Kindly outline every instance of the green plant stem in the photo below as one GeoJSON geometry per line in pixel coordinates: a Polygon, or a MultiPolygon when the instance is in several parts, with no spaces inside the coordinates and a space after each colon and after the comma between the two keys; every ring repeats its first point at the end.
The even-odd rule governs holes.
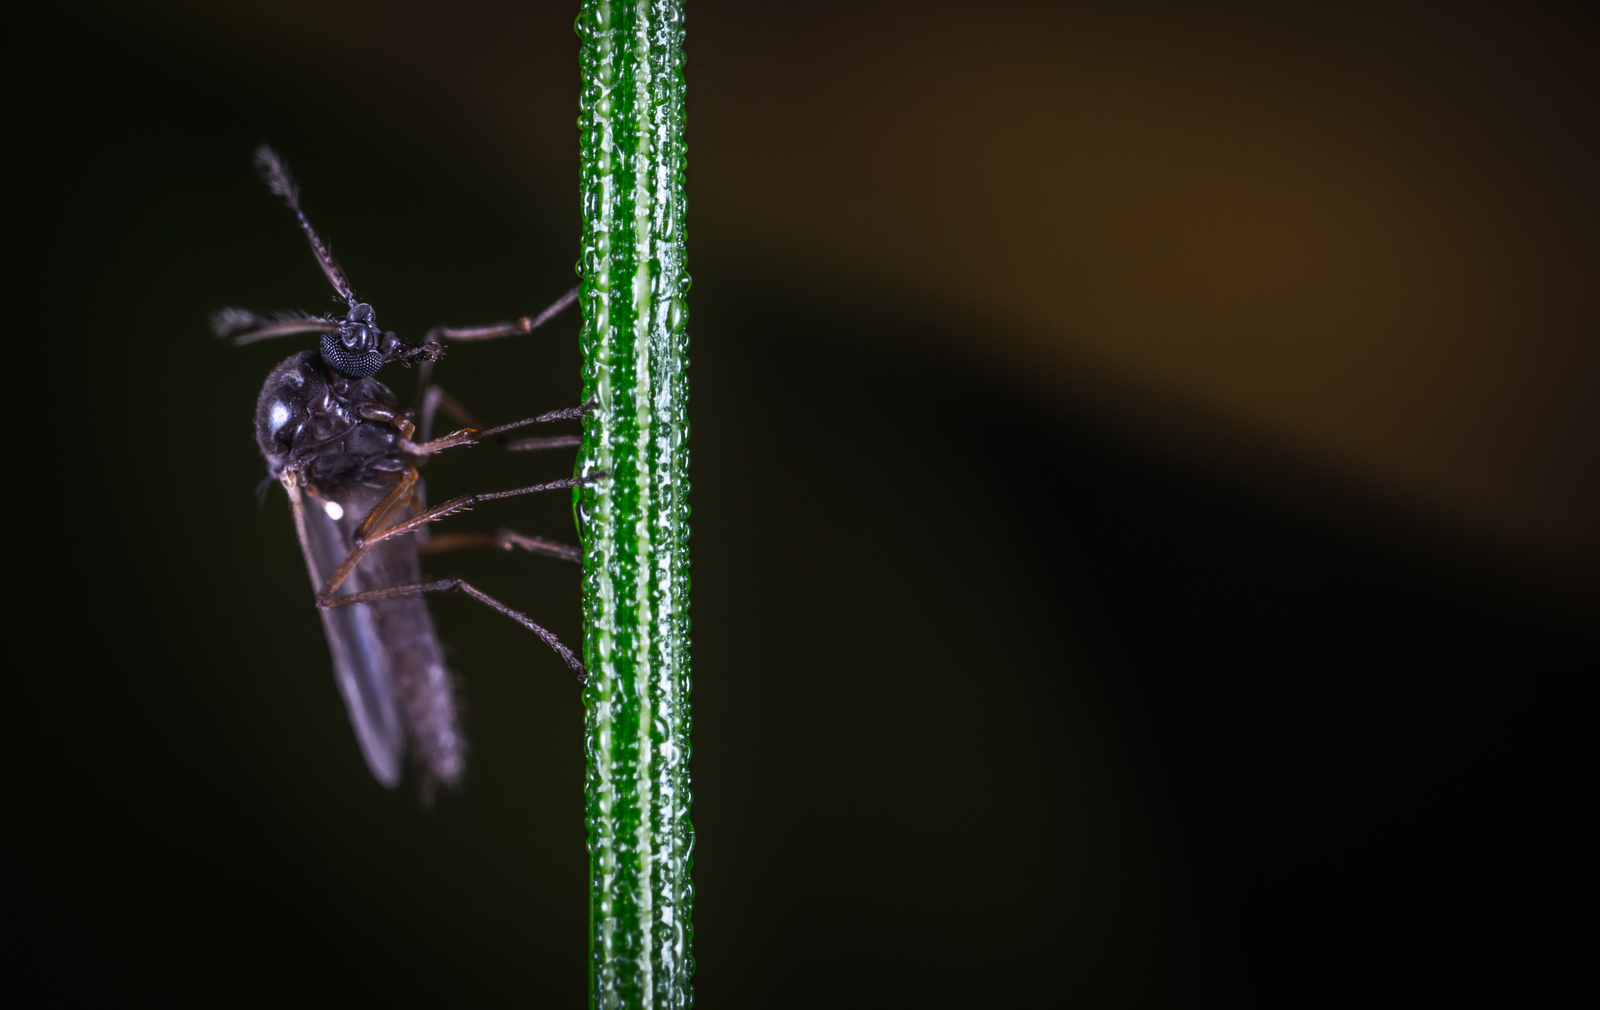
{"type": "Polygon", "coordinates": [[[582,44],[581,142],[584,231],[580,270],[586,398],[598,405],[585,421],[581,473],[606,475],[573,496],[585,545],[584,586],[587,735],[587,819],[590,874],[590,1005],[600,1008],[686,1007],[692,1002],[689,776],[686,353],[683,101],[683,21],[681,0],[586,1],[576,25],[582,44]]]}

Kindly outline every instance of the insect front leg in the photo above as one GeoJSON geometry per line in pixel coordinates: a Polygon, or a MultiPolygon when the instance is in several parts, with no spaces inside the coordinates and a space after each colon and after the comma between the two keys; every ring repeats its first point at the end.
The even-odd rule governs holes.
{"type": "Polygon", "coordinates": [[[447,340],[460,341],[480,341],[526,334],[542,325],[576,302],[581,289],[575,287],[563,295],[538,315],[479,327],[435,327],[426,333],[424,343],[447,340]]]}
{"type": "MultiPolygon", "coordinates": [[[[423,346],[440,345],[444,340],[473,342],[527,334],[541,326],[576,302],[581,289],[575,288],[564,294],[538,315],[479,327],[434,327],[424,335],[423,346]]],[[[438,410],[442,409],[467,428],[482,430],[487,427],[459,402],[432,383],[433,359],[422,363],[416,402],[420,423],[420,440],[426,445],[432,437],[432,425],[438,410]]],[[[502,437],[495,439],[512,451],[528,451],[538,449],[574,446],[580,443],[574,436],[560,436],[550,439],[526,439],[510,444],[502,437]]]]}

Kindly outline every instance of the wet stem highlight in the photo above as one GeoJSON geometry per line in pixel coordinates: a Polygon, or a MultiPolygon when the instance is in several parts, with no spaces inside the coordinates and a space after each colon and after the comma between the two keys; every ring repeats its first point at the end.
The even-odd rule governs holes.
{"type": "Polygon", "coordinates": [[[589,1001],[597,1008],[685,1007],[692,1003],[689,777],[686,348],[684,197],[683,16],[681,0],[626,3],[585,2],[575,25],[581,41],[582,93],[579,123],[582,158],[583,242],[580,262],[585,398],[599,405],[586,419],[580,473],[607,475],[573,495],[585,548],[584,575],[588,850],[590,858],[589,1001]]]}

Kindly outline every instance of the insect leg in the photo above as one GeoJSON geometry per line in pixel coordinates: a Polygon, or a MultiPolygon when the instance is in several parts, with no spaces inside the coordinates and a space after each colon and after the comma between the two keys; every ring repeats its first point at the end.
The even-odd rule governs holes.
{"type": "Polygon", "coordinates": [[[577,676],[580,685],[586,683],[587,675],[578,657],[552,633],[523,614],[477,589],[458,577],[373,590],[344,597],[325,605],[331,607],[338,607],[436,591],[458,591],[463,592],[522,625],[535,633],[567,663],[577,676]]]}
{"type": "Polygon", "coordinates": [[[573,416],[571,408],[519,422],[513,425],[492,429],[480,420],[455,398],[438,386],[429,386],[423,394],[419,412],[418,436],[424,445],[430,440],[435,418],[440,410],[466,427],[479,431],[481,437],[493,437],[508,451],[532,451],[560,448],[575,447],[581,444],[581,436],[572,435],[508,440],[504,437],[504,431],[520,425],[566,419],[573,416]]]}
{"type": "MultiPolygon", "coordinates": [[[[594,400],[577,407],[564,408],[534,417],[482,430],[470,427],[461,429],[439,438],[419,443],[403,440],[399,443],[401,449],[412,454],[425,455],[459,445],[471,444],[490,438],[498,440],[506,432],[533,424],[581,418],[596,407],[594,400]]],[[[526,448],[549,448],[555,446],[538,444],[526,448]]],[[[543,440],[521,440],[532,442],[538,442],[543,440]]]]}
{"type": "Polygon", "coordinates": [[[533,424],[572,419],[580,419],[598,407],[597,401],[591,400],[581,405],[548,412],[542,415],[517,421],[487,429],[481,433],[482,437],[495,437],[512,430],[533,424]]]}
{"type": "Polygon", "coordinates": [[[418,443],[405,439],[399,440],[398,445],[402,451],[416,455],[427,455],[457,446],[475,444],[485,434],[477,429],[468,427],[460,429],[440,438],[418,443]]]}
{"type": "Polygon", "coordinates": [[[503,444],[504,449],[508,451],[536,451],[580,446],[582,442],[582,437],[577,435],[565,435],[550,437],[532,437],[508,441],[503,444]]]}
{"type": "Polygon", "coordinates": [[[427,332],[423,342],[447,340],[478,341],[529,333],[557,315],[576,301],[579,294],[579,288],[574,288],[560,297],[539,315],[480,327],[435,327],[427,332]]]}
{"type": "Polygon", "coordinates": [[[420,422],[418,431],[421,440],[425,442],[431,439],[433,423],[437,413],[441,409],[465,427],[481,430],[490,427],[470,412],[467,408],[437,385],[430,385],[423,394],[419,416],[420,422]]]}
{"type": "Polygon", "coordinates": [[[317,603],[321,608],[337,605],[333,595],[355,568],[371,547],[385,540],[408,533],[454,513],[468,509],[477,503],[544,491],[569,488],[593,482],[604,477],[602,472],[584,478],[566,478],[538,485],[504,491],[461,496],[434,507],[370,535],[356,537],[354,547],[344,561],[317,594],[317,603]]]}
{"type": "Polygon", "coordinates": [[[415,497],[414,492],[419,476],[415,467],[408,467],[402,474],[398,483],[363,519],[353,532],[354,537],[359,541],[369,535],[373,529],[383,526],[399,510],[415,497]]]}
{"type": "MultiPolygon", "coordinates": [[[[562,312],[577,300],[580,289],[574,288],[563,295],[538,315],[480,327],[433,327],[424,336],[422,346],[436,345],[447,339],[459,341],[479,341],[529,333],[562,312]]],[[[427,396],[431,389],[433,358],[422,362],[419,373],[417,403],[419,407],[425,406],[427,396]]],[[[463,424],[476,427],[471,421],[462,420],[463,424]]],[[[424,431],[432,430],[425,424],[424,431]]]]}
{"type": "Polygon", "coordinates": [[[419,541],[417,547],[423,553],[435,553],[467,547],[487,546],[507,550],[519,547],[530,552],[579,563],[583,560],[581,548],[537,537],[526,536],[508,528],[503,528],[493,533],[448,534],[419,541]]]}
{"type": "MultiPolygon", "coordinates": [[[[581,436],[574,435],[508,440],[503,437],[504,428],[491,429],[459,401],[437,385],[428,388],[423,397],[418,432],[423,443],[430,439],[434,420],[441,410],[462,425],[478,430],[485,435],[492,431],[499,431],[503,434],[494,436],[507,451],[531,451],[560,448],[575,447],[581,444],[581,436]]],[[[525,424],[566,419],[573,414],[569,409],[516,423],[525,424]]]]}

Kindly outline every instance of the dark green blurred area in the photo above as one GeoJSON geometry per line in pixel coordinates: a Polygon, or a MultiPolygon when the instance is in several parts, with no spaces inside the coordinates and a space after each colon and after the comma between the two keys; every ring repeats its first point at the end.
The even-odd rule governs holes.
{"type": "MultiPolygon", "coordinates": [[[[950,351],[936,320],[877,302],[873,283],[821,292],[768,263],[692,246],[697,993],[702,1005],[1343,1005],[1381,993],[1443,993],[1559,982],[1569,953],[1560,913],[1575,910],[1579,683],[1596,669],[1591,630],[1423,556],[1327,527],[1127,439],[1069,403],[1035,403],[950,351]]],[[[253,74],[153,39],[47,23],[38,35],[54,65],[34,83],[49,114],[37,187],[44,252],[27,301],[37,360],[11,380],[45,398],[27,423],[67,430],[23,476],[49,504],[48,538],[15,528],[44,573],[17,738],[27,758],[10,834],[22,853],[10,880],[41,967],[60,993],[232,1003],[576,1005],[585,997],[581,703],[558,661],[513,624],[453,597],[432,606],[466,693],[472,750],[467,788],[424,813],[410,788],[387,794],[368,777],[341,709],[282,493],[258,510],[250,416],[260,381],[289,345],[230,350],[208,338],[205,315],[220,305],[323,310],[329,295],[300,236],[248,167],[253,146],[270,140],[297,171],[311,215],[384,325],[413,338],[431,323],[475,324],[537,310],[573,283],[575,193],[508,194],[479,184],[470,149],[456,163],[253,74]]],[[[579,390],[574,318],[526,341],[454,349],[438,374],[446,389],[497,422],[573,403],[579,390]]],[[[428,559],[430,572],[458,572],[577,640],[578,574],[542,558],[487,553],[428,559]]],[[[429,464],[432,498],[562,475],[569,459],[502,456],[482,447],[429,464]]],[[[565,499],[483,507],[457,529],[516,528],[575,541],[565,499]]]]}

